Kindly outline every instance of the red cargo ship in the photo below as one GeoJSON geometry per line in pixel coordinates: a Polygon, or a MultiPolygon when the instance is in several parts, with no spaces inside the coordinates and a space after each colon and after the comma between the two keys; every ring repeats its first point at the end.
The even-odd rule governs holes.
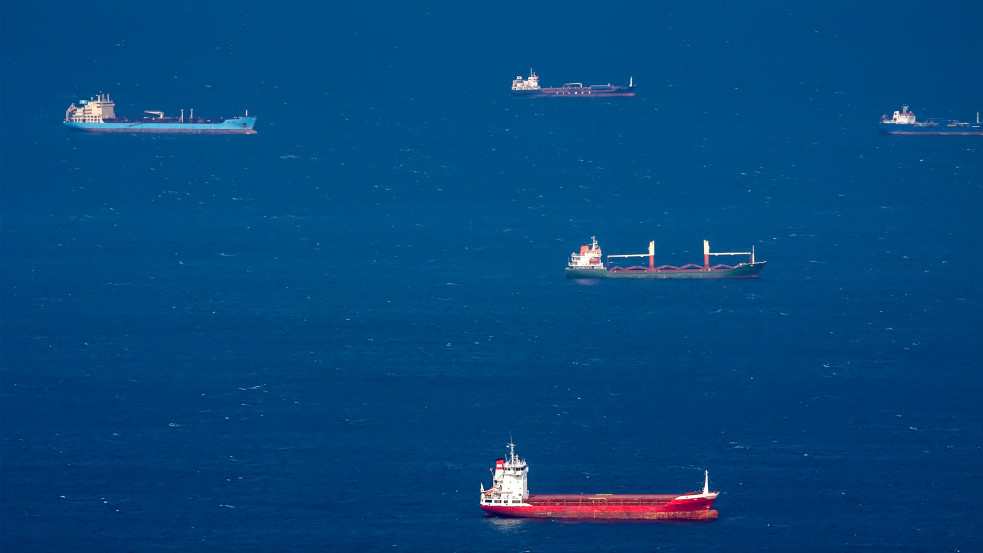
{"type": "Polygon", "coordinates": [[[709,490],[708,474],[705,470],[704,489],[680,495],[672,494],[634,494],[530,495],[527,488],[528,464],[514,454],[514,444],[510,443],[508,459],[498,459],[493,474],[493,486],[487,490],[481,484],[480,507],[488,514],[507,517],[594,520],[712,520],[718,518],[718,512],[711,508],[719,492],[709,490]]]}

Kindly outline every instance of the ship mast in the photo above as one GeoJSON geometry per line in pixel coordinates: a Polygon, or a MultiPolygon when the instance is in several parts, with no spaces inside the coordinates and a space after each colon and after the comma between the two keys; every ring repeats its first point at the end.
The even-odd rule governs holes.
{"type": "Polygon", "coordinates": [[[614,254],[608,255],[608,258],[620,258],[643,257],[649,257],[649,268],[654,270],[654,241],[650,241],[648,253],[640,254],[614,254]]]}
{"type": "Polygon", "coordinates": [[[704,270],[709,270],[709,260],[711,255],[715,256],[732,255],[749,255],[752,263],[754,263],[754,249],[752,244],[752,252],[711,252],[708,240],[704,240],[704,270]]]}

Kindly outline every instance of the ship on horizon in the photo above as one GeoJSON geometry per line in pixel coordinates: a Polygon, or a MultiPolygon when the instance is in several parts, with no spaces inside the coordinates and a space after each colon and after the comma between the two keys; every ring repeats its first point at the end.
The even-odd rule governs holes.
{"type": "Polygon", "coordinates": [[[608,265],[604,261],[596,237],[591,236],[591,244],[582,245],[579,252],[572,253],[565,271],[567,279],[637,278],[642,279],[704,279],[727,278],[755,278],[767,262],[755,260],[754,247],[748,252],[711,252],[709,242],[704,239],[704,265],[689,264],[678,267],[669,265],[655,266],[655,241],[650,242],[647,254],[622,254],[608,255],[608,265]],[[710,256],[731,256],[733,255],[749,255],[749,261],[732,266],[721,264],[710,266],[710,256]],[[633,258],[636,257],[648,257],[649,262],[647,267],[637,265],[625,267],[610,264],[611,258],[633,258]]]}
{"type": "Polygon", "coordinates": [[[909,105],[903,105],[901,109],[894,111],[892,118],[888,119],[887,114],[883,115],[879,127],[881,131],[888,134],[903,135],[973,135],[978,136],[983,135],[983,125],[981,125],[979,111],[976,115],[976,124],[953,120],[934,118],[929,118],[924,121],[918,122],[914,113],[909,111],[909,105]]]}
{"type": "Polygon", "coordinates": [[[628,86],[621,86],[609,84],[591,85],[585,86],[579,82],[566,83],[561,87],[540,87],[539,78],[534,71],[530,70],[530,76],[525,79],[520,75],[513,80],[512,87],[512,95],[522,97],[631,97],[635,95],[633,80],[630,76],[628,86]]]}
{"type": "Polygon", "coordinates": [[[507,458],[496,460],[491,488],[486,490],[482,483],[480,490],[480,508],[489,515],[518,518],[539,518],[613,521],[612,520],[711,520],[718,518],[718,512],[711,509],[720,492],[710,491],[707,470],[702,490],[680,494],[530,494],[527,485],[528,464],[516,456],[513,443],[508,443],[509,453],[507,458]]]}
{"type": "Polygon", "coordinates": [[[110,99],[109,94],[100,94],[87,100],[80,100],[78,107],[73,102],[66,111],[64,125],[73,131],[94,132],[145,133],[216,134],[257,134],[253,128],[257,117],[250,117],[247,110],[245,115],[231,118],[207,119],[194,116],[194,109],[190,113],[190,117],[185,118],[183,108],[180,117],[165,117],[163,112],[147,110],[143,112],[148,115],[138,119],[123,118],[115,116],[115,103],[110,99]]]}

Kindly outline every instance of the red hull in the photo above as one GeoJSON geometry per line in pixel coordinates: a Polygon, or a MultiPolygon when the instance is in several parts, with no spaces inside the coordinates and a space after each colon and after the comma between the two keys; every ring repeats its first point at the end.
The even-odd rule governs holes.
{"type": "Polygon", "coordinates": [[[696,497],[684,499],[674,495],[605,495],[601,496],[581,495],[530,495],[524,506],[517,505],[511,506],[481,505],[482,509],[489,514],[506,517],[593,520],[712,520],[718,518],[718,512],[711,509],[716,497],[696,497]]]}
{"type": "Polygon", "coordinates": [[[532,98],[537,97],[633,97],[636,93],[633,91],[620,91],[596,90],[592,91],[588,88],[577,88],[573,89],[567,88],[544,88],[534,91],[529,91],[513,92],[517,96],[528,97],[532,98]]]}
{"type": "Polygon", "coordinates": [[[898,135],[947,135],[970,136],[983,136],[983,131],[916,131],[912,132],[896,131],[882,131],[887,134],[898,135]]]}

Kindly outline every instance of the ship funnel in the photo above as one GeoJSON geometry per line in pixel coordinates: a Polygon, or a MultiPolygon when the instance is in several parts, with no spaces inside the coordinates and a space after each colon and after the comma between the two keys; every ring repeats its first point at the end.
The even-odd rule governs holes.
{"type": "Polygon", "coordinates": [[[500,487],[503,482],[504,478],[504,459],[497,459],[496,462],[495,468],[493,472],[493,487],[500,487]]]}

